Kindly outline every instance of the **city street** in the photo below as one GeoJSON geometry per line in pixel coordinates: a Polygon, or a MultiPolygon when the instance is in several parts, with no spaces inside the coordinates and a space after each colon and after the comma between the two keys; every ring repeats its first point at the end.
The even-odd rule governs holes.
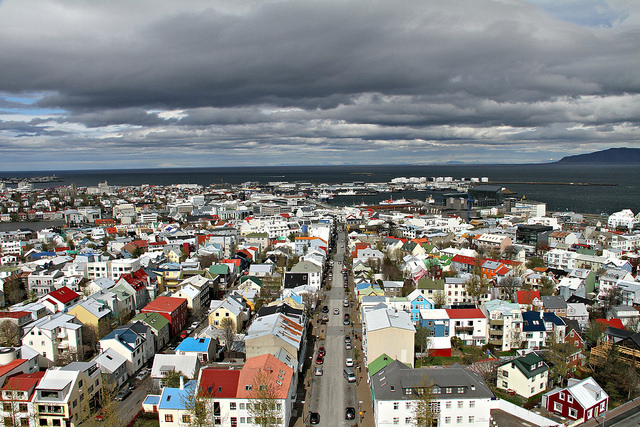
{"type": "Polygon", "coordinates": [[[320,413],[320,426],[353,425],[357,420],[344,420],[345,408],[349,406],[357,408],[356,384],[347,382],[343,375],[346,357],[353,357],[353,350],[345,350],[345,330],[351,332],[352,327],[343,325],[344,314],[351,309],[343,307],[343,300],[345,296],[342,270],[344,255],[345,233],[339,230],[336,241],[337,249],[334,257],[333,276],[331,283],[332,289],[326,292],[321,304],[329,307],[329,321],[326,328],[326,339],[321,341],[317,344],[314,354],[314,368],[318,347],[324,346],[326,350],[323,367],[324,376],[313,376],[308,406],[311,411],[320,413]],[[334,309],[338,309],[339,314],[334,314],[334,309]]]}

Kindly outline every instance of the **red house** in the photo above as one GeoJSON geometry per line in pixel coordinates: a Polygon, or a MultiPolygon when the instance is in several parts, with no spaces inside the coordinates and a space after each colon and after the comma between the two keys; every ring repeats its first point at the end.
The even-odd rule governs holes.
{"type": "Polygon", "coordinates": [[[141,313],[158,313],[168,320],[170,327],[170,332],[172,337],[178,335],[186,325],[187,321],[187,299],[183,298],[160,296],[141,309],[141,313]]]}
{"type": "Polygon", "coordinates": [[[579,420],[583,422],[596,417],[604,412],[608,409],[609,396],[591,376],[583,380],[569,379],[567,387],[563,389],[555,389],[543,395],[542,400],[542,405],[548,410],[556,414],[572,420],[579,420]]]}

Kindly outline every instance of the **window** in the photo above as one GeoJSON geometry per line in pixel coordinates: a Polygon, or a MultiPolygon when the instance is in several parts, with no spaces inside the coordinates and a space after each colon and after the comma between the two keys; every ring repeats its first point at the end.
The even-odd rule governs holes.
{"type": "Polygon", "coordinates": [[[565,400],[564,392],[563,394],[562,391],[559,395],[559,399],[563,401],[565,400]]]}
{"type": "Polygon", "coordinates": [[[457,393],[462,394],[464,393],[464,387],[458,387],[457,389],[457,393]]]}
{"type": "Polygon", "coordinates": [[[573,403],[573,397],[571,395],[567,395],[567,402],[569,403],[573,403]]]}
{"type": "Polygon", "coordinates": [[[451,387],[447,387],[445,390],[445,393],[449,394],[452,393],[452,389],[451,387]]]}
{"type": "Polygon", "coordinates": [[[452,403],[451,401],[447,401],[445,404],[445,407],[448,409],[452,407],[452,403]]]}
{"type": "Polygon", "coordinates": [[[182,417],[182,422],[187,424],[191,422],[191,416],[187,414],[183,414],[182,417]]]}
{"type": "Polygon", "coordinates": [[[412,418],[410,417],[406,417],[405,420],[405,424],[412,424],[412,418]]]}
{"type": "Polygon", "coordinates": [[[19,405],[19,412],[28,412],[28,408],[27,404],[21,403],[19,405]]]}
{"type": "Polygon", "coordinates": [[[451,422],[451,418],[452,417],[448,416],[446,417],[445,418],[445,424],[450,424],[451,422]]]}
{"type": "Polygon", "coordinates": [[[242,410],[246,409],[245,408],[245,403],[240,403],[239,405],[239,409],[242,410]]]}
{"type": "Polygon", "coordinates": [[[557,412],[562,412],[562,404],[559,402],[554,402],[554,411],[557,412]]]}
{"type": "Polygon", "coordinates": [[[463,416],[457,416],[456,421],[457,424],[461,424],[463,420],[463,416]]]}
{"type": "Polygon", "coordinates": [[[61,426],[61,420],[59,419],[54,419],[56,418],[52,419],[52,425],[58,427],[56,426],[61,426]]]}
{"type": "MultiPolygon", "coordinates": [[[[3,411],[8,412],[12,411],[12,404],[10,403],[5,403],[7,402],[3,403],[3,411]]],[[[5,425],[9,425],[7,424],[5,423],[5,425]]]]}
{"type": "Polygon", "coordinates": [[[569,408],[569,417],[576,419],[577,417],[577,410],[573,408],[569,408]]]}
{"type": "Polygon", "coordinates": [[[393,420],[393,425],[398,425],[399,423],[399,417],[394,417],[393,420]]]}
{"type": "Polygon", "coordinates": [[[171,414],[165,414],[165,422],[173,422],[173,415],[171,414]]]}
{"type": "Polygon", "coordinates": [[[410,402],[406,402],[405,407],[405,409],[410,410],[412,405],[410,402]]]}
{"type": "Polygon", "coordinates": [[[463,406],[463,401],[459,401],[457,402],[457,406],[459,409],[463,408],[464,404],[463,406]]]}
{"type": "MultiPolygon", "coordinates": [[[[48,423],[47,419],[42,419],[42,417],[39,421],[39,425],[42,426],[47,426],[48,424],[48,423]]],[[[10,425],[8,424],[4,423],[7,425],[10,425]]]]}
{"type": "Polygon", "coordinates": [[[394,410],[398,410],[399,408],[399,402],[394,402],[393,404],[393,408],[394,410]]]}
{"type": "Polygon", "coordinates": [[[587,414],[586,418],[589,419],[591,418],[593,414],[593,410],[591,409],[590,408],[587,412],[587,414]]]}
{"type": "Polygon", "coordinates": [[[475,401],[471,400],[473,401],[469,401],[469,408],[475,408],[475,401]]]}
{"type": "Polygon", "coordinates": [[[469,424],[473,424],[475,421],[474,416],[469,416],[468,418],[468,422],[469,424]]]}
{"type": "Polygon", "coordinates": [[[236,402],[230,402],[230,410],[236,410],[236,402]]]}

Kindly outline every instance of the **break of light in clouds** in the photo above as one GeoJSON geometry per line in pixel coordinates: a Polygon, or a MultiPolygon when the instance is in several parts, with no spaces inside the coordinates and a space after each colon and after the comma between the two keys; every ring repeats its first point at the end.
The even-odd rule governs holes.
{"type": "Polygon", "coordinates": [[[386,2],[317,0],[233,1],[138,1],[4,0],[0,6],[0,170],[22,170],[357,163],[361,164],[465,162],[537,162],[613,147],[640,147],[640,2],[611,0],[527,1],[505,0],[398,1],[386,2]]]}

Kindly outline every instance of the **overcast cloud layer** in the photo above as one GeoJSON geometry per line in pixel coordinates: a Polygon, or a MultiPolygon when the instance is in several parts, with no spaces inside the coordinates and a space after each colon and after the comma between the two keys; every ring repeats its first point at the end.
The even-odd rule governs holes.
{"type": "Polygon", "coordinates": [[[358,1],[305,0],[259,1],[84,1],[7,0],[0,2],[0,170],[24,170],[304,164],[485,162],[539,162],[612,147],[640,147],[640,1],[588,0],[358,1]]]}

